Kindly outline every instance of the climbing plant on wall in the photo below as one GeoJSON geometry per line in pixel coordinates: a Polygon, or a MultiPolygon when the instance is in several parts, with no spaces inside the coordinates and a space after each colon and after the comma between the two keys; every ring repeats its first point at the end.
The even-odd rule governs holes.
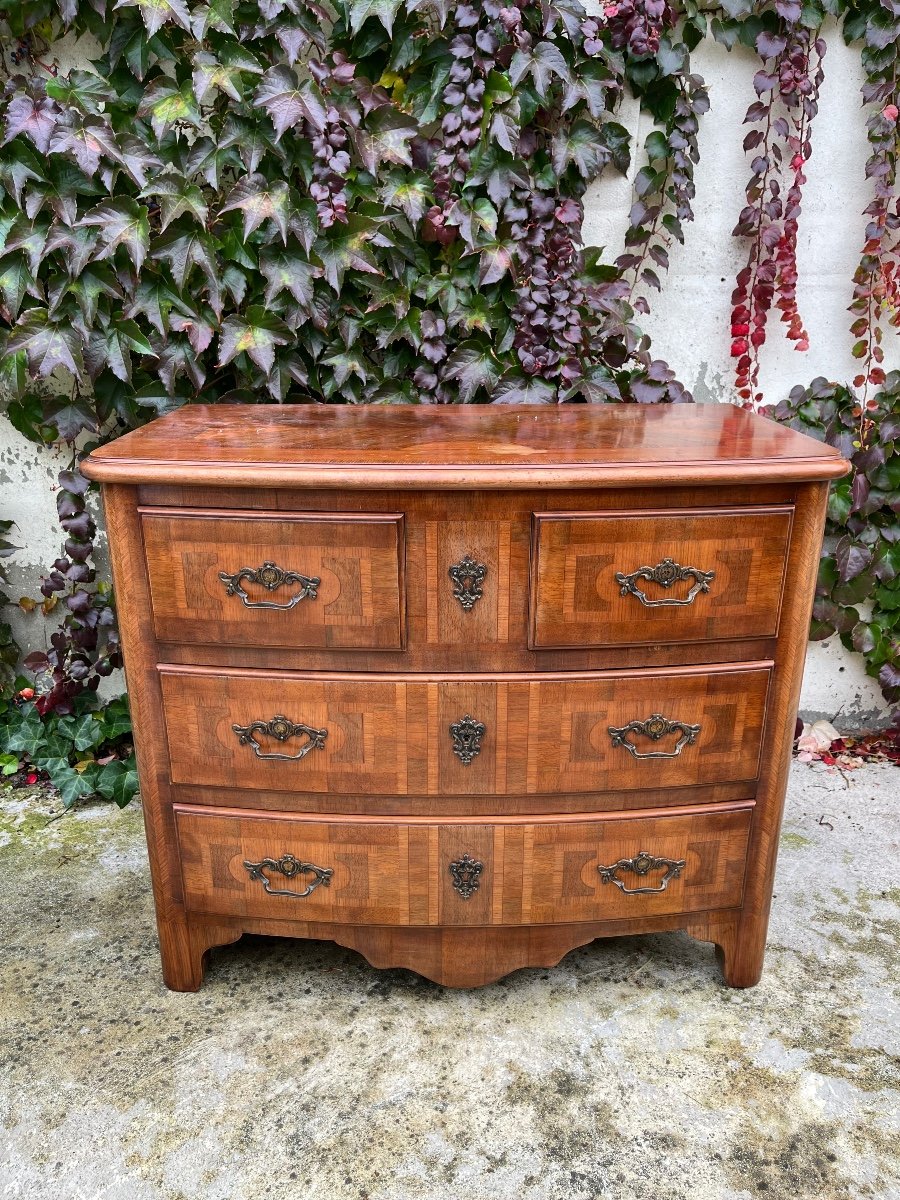
{"type": "MultiPolygon", "coordinates": [[[[84,448],[186,402],[516,403],[677,402],[691,399],[639,329],[693,207],[698,128],[709,101],[689,55],[705,35],[760,55],[746,143],[752,175],[735,233],[748,246],[731,313],[739,400],[759,405],[758,362],[773,307],[798,350],[808,344],[796,297],[796,240],[825,47],[818,30],[827,15],[843,17],[846,36],[864,43],[875,193],[852,303],[864,390],[884,386],[881,339],[896,314],[896,0],[727,0],[720,10],[666,0],[618,0],[585,7],[577,0],[463,4],[428,0],[23,0],[0,13],[5,81],[0,159],[0,384],[10,396],[8,419],[32,440],[84,448]],[[582,245],[583,193],[605,171],[622,171],[640,154],[624,250],[618,259],[582,245]],[[618,117],[622,98],[631,93],[656,124],[638,151],[618,117]]],[[[43,583],[44,599],[66,615],[48,653],[30,660],[44,681],[38,704],[62,712],[119,663],[109,596],[94,578],[92,522],[77,475],[67,472],[59,495],[66,547],[43,583]]]]}

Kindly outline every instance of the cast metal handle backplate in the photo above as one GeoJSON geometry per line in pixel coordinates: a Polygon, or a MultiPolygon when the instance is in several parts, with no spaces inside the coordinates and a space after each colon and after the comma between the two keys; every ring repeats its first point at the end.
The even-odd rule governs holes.
{"type": "Polygon", "coordinates": [[[296,572],[286,571],[270,561],[266,561],[258,568],[244,567],[233,575],[221,571],[219,577],[225,586],[226,594],[230,596],[237,595],[245,607],[252,609],[289,610],[305,599],[317,599],[317,590],[321,582],[320,578],[306,576],[296,572]],[[301,589],[288,600],[284,602],[265,600],[253,601],[242,586],[244,581],[260,585],[271,593],[280,587],[296,585],[301,589]]]}
{"type": "Polygon", "coordinates": [[[642,721],[632,721],[622,727],[607,727],[614,747],[624,747],[635,759],[657,759],[677,757],[686,746],[693,745],[701,730],[701,725],[690,725],[680,721],[671,720],[657,713],[642,721]],[[680,730],[680,737],[673,750],[640,752],[628,738],[629,734],[646,737],[655,742],[663,737],[680,730]]]}
{"type": "Polygon", "coordinates": [[[334,872],[333,868],[323,868],[311,863],[301,861],[289,853],[278,859],[265,858],[258,862],[244,861],[243,865],[249,872],[251,879],[262,882],[266,894],[302,898],[308,897],[318,886],[329,886],[334,872]],[[289,879],[299,876],[312,876],[311,880],[302,892],[285,889],[272,888],[270,880],[265,873],[266,870],[277,872],[289,879]]]}
{"type": "Polygon", "coordinates": [[[313,749],[324,749],[324,743],[329,731],[322,729],[316,729],[301,723],[295,723],[282,715],[277,715],[268,722],[256,721],[245,727],[234,724],[231,729],[238,735],[240,745],[250,745],[255,755],[261,759],[272,759],[294,761],[302,759],[313,749]],[[307,738],[295,755],[278,752],[264,752],[256,736],[258,734],[269,736],[283,743],[294,736],[301,736],[307,738]]]}
{"type": "Polygon", "coordinates": [[[458,721],[448,726],[454,754],[466,765],[470,764],[481,752],[481,740],[486,732],[485,724],[477,720],[466,714],[458,721]]]}
{"type": "Polygon", "coordinates": [[[486,565],[473,559],[470,555],[466,555],[463,559],[449,568],[448,573],[453,583],[453,594],[465,611],[470,611],[483,594],[483,584],[487,571],[486,565]]]}
{"type": "Polygon", "coordinates": [[[450,863],[448,869],[453,881],[452,885],[455,891],[465,900],[470,899],[473,894],[479,890],[481,876],[484,868],[482,862],[474,860],[468,853],[464,853],[461,858],[450,863]]]}
{"type": "Polygon", "coordinates": [[[682,566],[670,558],[666,558],[654,567],[642,566],[630,574],[616,573],[615,578],[620,587],[620,594],[624,596],[630,594],[634,596],[646,607],[670,606],[684,606],[692,603],[698,594],[709,592],[709,586],[715,577],[715,571],[703,571],[691,566],[682,566]],[[674,584],[693,578],[694,582],[685,598],[667,597],[650,599],[637,584],[636,580],[644,580],[654,583],[667,590],[674,584]]]}
{"type": "Polygon", "coordinates": [[[621,859],[609,866],[597,866],[603,883],[613,883],[627,895],[662,892],[666,890],[670,881],[679,877],[686,864],[686,860],[674,860],[654,856],[642,850],[638,855],[630,859],[621,859]],[[622,880],[617,877],[617,871],[630,872],[642,878],[647,876],[651,871],[665,869],[666,871],[658,886],[646,887],[628,888],[622,880]]]}

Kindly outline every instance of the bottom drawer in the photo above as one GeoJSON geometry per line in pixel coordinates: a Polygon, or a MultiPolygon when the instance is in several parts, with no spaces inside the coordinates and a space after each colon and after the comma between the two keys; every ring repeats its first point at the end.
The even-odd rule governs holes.
{"type": "Polygon", "coordinates": [[[719,810],[645,816],[613,814],[600,819],[496,820],[492,823],[417,820],[391,821],[364,819],[328,821],[320,817],[175,806],[186,908],[192,912],[316,922],[405,926],[551,924],[669,914],[735,907],[741,904],[752,802],[719,810]]]}

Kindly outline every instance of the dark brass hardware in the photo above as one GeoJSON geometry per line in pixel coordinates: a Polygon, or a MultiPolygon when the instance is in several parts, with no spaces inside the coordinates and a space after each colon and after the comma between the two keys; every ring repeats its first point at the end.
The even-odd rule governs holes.
{"type": "Polygon", "coordinates": [[[300,760],[313,749],[324,749],[324,743],[329,731],[322,729],[316,729],[304,724],[295,723],[282,715],[277,715],[268,722],[256,721],[245,727],[234,724],[231,729],[238,735],[240,745],[250,745],[258,758],[293,761],[300,760]],[[305,736],[307,740],[294,755],[277,752],[261,752],[261,747],[254,735],[258,733],[268,735],[280,742],[285,742],[290,738],[296,736],[305,736]]]}
{"type": "Polygon", "coordinates": [[[462,560],[449,568],[449,575],[453,583],[453,594],[459,601],[464,610],[470,611],[483,594],[482,585],[487,572],[486,565],[475,560],[467,554],[462,560]]]}
{"type": "Polygon", "coordinates": [[[636,759],[676,758],[686,746],[693,745],[701,729],[701,725],[691,725],[669,719],[657,713],[642,721],[633,721],[622,727],[607,727],[614,747],[623,747],[636,759]],[[626,739],[630,733],[650,738],[654,742],[675,731],[681,731],[681,735],[673,751],[657,751],[639,752],[634,744],[626,739]]]}
{"type": "Polygon", "coordinates": [[[682,606],[692,603],[699,593],[709,593],[709,586],[716,576],[714,571],[702,571],[692,567],[684,567],[667,557],[654,567],[643,566],[630,574],[616,573],[615,579],[620,586],[620,595],[632,594],[646,607],[668,606],[682,606]],[[637,579],[643,579],[667,589],[677,582],[683,581],[693,577],[694,583],[685,598],[667,597],[651,600],[636,584],[637,579]]]}
{"type": "Polygon", "coordinates": [[[453,744],[453,751],[464,764],[469,764],[481,753],[481,738],[486,734],[486,725],[466,714],[457,722],[450,725],[449,730],[453,744]]]}
{"type": "Polygon", "coordinates": [[[613,883],[627,895],[662,892],[666,890],[670,881],[679,877],[686,864],[686,860],[673,860],[657,857],[642,851],[632,859],[621,859],[609,866],[597,866],[603,883],[613,883]],[[628,888],[615,874],[619,871],[629,871],[644,878],[650,871],[666,868],[666,873],[660,882],[659,886],[651,887],[628,888]]]}
{"type": "Polygon", "coordinates": [[[271,895],[304,898],[308,896],[319,886],[329,886],[334,872],[333,868],[322,868],[314,864],[300,861],[291,854],[285,854],[279,859],[266,858],[256,863],[245,860],[243,864],[250,874],[251,879],[262,882],[266,893],[271,895]],[[278,872],[290,880],[298,875],[314,877],[302,892],[285,889],[278,889],[271,887],[271,882],[265,873],[266,869],[278,872]]]}
{"type": "Polygon", "coordinates": [[[253,609],[265,609],[290,610],[303,599],[316,599],[318,588],[321,582],[320,578],[307,576],[294,572],[284,570],[271,561],[266,561],[257,569],[245,567],[233,575],[221,571],[219,577],[225,586],[226,594],[230,596],[237,595],[245,607],[253,609]],[[243,581],[259,584],[271,593],[281,586],[297,585],[301,588],[291,599],[283,603],[265,600],[253,602],[242,586],[243,581]]]}
{"type": "Polygon", "coordinates": [[[453,880],[452,887],[464,899],[468,899],[480,888],[480,877],[483,871],[483,863],[472,859],[466,852],[462,858],[449,864],[449,871],[453,880]]]}

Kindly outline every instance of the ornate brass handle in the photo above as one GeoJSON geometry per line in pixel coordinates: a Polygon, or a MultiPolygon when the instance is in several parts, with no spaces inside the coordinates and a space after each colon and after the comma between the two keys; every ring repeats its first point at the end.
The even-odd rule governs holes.
{"type": "Polygon", "coordinates": [[[244,728],[234,723],[231,728],[238,736],[240,745],[250,745],[258,758],[294,761],[302,759],[313,749],[324,749],[324,744],[329,732],[325,729],[316,729],[304,724],[295,723],[282,715],[277,715],[268,722],[256,721],[244,728]],[[260,744],[255,738],[256,733],[268,735],[280,742],[285,742],[290,738],[296,736],[305,736],[307,740],[294,755],[277,752],[262,752],[260,744]]]}
{"type": "Polygon", "coordinates": [[[466,714],[457,722],[451,724],[449,728],[454,753],[466,766],[481,753],[481,738],[486,734],[486,725],[466,714]]]}
{"type": "Polygon", "coordinates": [[[629,594],[634,595],[645,607],[670,606],[683,606],[692,603],[699,593],[709,593],[709,585],[715,577],[715,571],[703,571],[691,566],[684,567],[667,557],[654,567],[643,566],[630,574],[616,573],[615,579],[620,586],[620,594],[624,596],[629,594]],[[643,579],[667,589],[677,582],[683,581],[691,578],[695,581],[685,598],[668,597],[652,600],[636,585],[636,580],[643,579]]]}
{"type": "Polygon", "coordinates": [[[237,595],[245,607],[252,609],[290,610],[303,599],[317,599],[317,590],[321,582],[320,578],[307,576],[294,572],[284,570],[271,561],[265,561],[258,569],[244,567],[235,574],[220,572],[219,578],[225,586],[226,594],[230,596],[237,595]],[[289,601],[283,603],[265,600],[253,602],[242,586],[243,581],[259,584],[271,593],[283,585],[299,585],[300,589],[289,601]]]}
{"type": "Polygon", "coordinates": [[[483,871],[483,863],[472,859],[468,853],[464,853],[461,859],[451,862],[448,869],[453,881],[452,885],[455,891],[465,900],[469,899],[480,888],[480,877],[483,871]]]}
{"type": "Polygon", "coordinates": [[[676,758],[686,746],[693,745],[701,729],[701,725],[691,725],[678,721],[671,720],[657,713],[652,715],[644,721],[632,721],[623,727],[607,727],[614,747],[623,747],[636,759],[676,758]],[[673,751],[657,751],[639,752],[634,744],[627,740],[627,735],[632,733],[650,738],[654,742],[669,734],[681,730],[681,735],[673,751]]]}
{"type": "Polygon", "coordinates": [[[322,868],[314,864],[301,861],[290,854],[285,854],[279,859],[266,858],[256,863],[245,860],[243,864],[250,874],[251,879],[261,882],[267,894],[279,896],[290,896],[298,898],[308,897],[319,886],[329,886],[334,872],[333,868],[322,868]],[[266,869],[279,872],[289,880],[298,875],[314,876],[303,892],[286,889],[278,889],[271,887],[271,882],[265,873],[266,869]]]}
{"type": "Polygon", "coordinates": [[[643,850],[632,859],[621,859],[609,866],[597,866],[603,883],[613,883],[627,895],[662,892],[666,890],[670,881],[679,877],[686,864],[686,860],[672,860],[651,855],[643,850]],[[616,876],[616,871],[629,871],[641,877],[646,876],[650,871],[666,868],[666,873],[658,886],[629,888],[616,876]]]}
{"type": "Polygon", "coordinates": [[[459,601],[464,610],[470,611],[483,594],[482,585],[487,572],[487,566],[477,561],[467,554],[461,561],[451,566],[448,572],[453,584],[453,594],[459,601]]]}

